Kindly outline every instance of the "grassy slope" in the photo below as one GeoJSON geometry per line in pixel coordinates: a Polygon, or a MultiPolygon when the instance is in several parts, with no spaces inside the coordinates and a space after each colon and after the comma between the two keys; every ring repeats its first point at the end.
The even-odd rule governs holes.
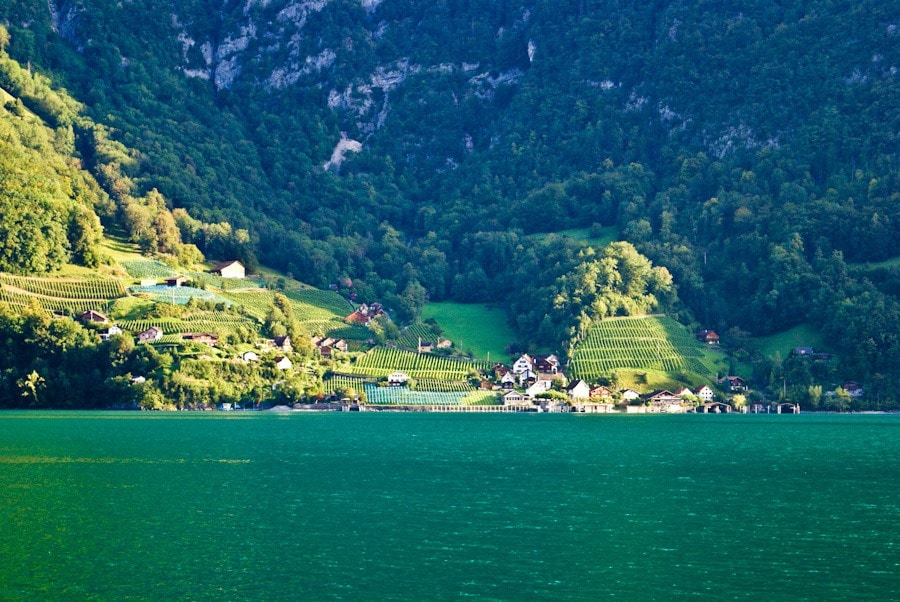
{"type": "Polygon", "coordinates": [[[765,337],[761,337],[755,340],[756,347],[764,357],[774,356],[776,352],[783,358],[787,357],[793,348],[799,346],[810,346],[817,350],[828,350],[822,334],[808,324],[802,324],[786,331],[765,337]]]}
{"type": "Polygon", "coordinates": [[[490,361],[502,361],[506,359],[505,347],[516,339],[516,334],[507,323],[503,310],[480,304],[464,304],[452,302],[427,303],[423,310],[423,319],[432,318],[436,320],[443,332],[443,336],[453,341],[458,347],[466,352],[471,351],[474,357],[486,360],[490,354],[490,361]]]}

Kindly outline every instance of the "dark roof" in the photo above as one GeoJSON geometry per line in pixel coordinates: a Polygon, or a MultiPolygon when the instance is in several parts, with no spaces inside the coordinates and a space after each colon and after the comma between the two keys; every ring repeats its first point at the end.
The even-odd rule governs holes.
{"type": "Polygon", "coordinates": [[[235,264],[239,265],[242,267],[244,267],[239,261],[235,260],[231,260],[229,261],[223,262],[219,264],[210,271],[216,272],[235,264]]]}

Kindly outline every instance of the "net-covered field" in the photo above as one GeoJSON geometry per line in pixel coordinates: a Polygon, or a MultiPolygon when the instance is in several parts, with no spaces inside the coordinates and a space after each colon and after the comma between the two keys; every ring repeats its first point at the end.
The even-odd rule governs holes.
{"type": "Polygon", "coordinates": [[[427,353],[419,354],[414,352],[384,347],[375,347],[342,370],[350,374],[375,377],[385,377],[395,371],[401,371],[416,379],[431,379],[445,381],[465,381],[473,370],[483,370],[488,367],[486,362],[473,361],[439,356],[427,353]]]}
{"type": "Polygon", "coordinates": [[[380,405],[415,406],[430,405],[481,405],[498,402],[498,398],[495,392],[471,390],[467,392],[451,391],[427,391],[419,389],[411,390],[406,387],[380,387],[374,384],[369,383],[365,385],[367,404],[380,405]]]}
{"type": "Polygon", "coordinates": [[[340,389],[347,390],[351,389],[358,392],[365,392],[367,403],[377,405],[417,406],[428,405],[487,405],[499,403],[499,398],[495,392],[478,390],[463,382],[432,381],[420,380],[415,390],[411,390],[406,387],[379,386],[370,378],[335,374],[325,380],[325,390],[329,392],[336,391],[340,389]]]}
{"type": "Polygon", "coordinates": [[[162,285],[155,285],[151,286],[139,286],[131,287],[131,291],[136,294],[147,294],[153,301],[181,305],[186,305],[191,299],[219,303],[223,303],[230,305],[232,301],[223,297],[206,290],[192,287],[184,286],[177,287],[162,285]]]}
{"type": "Polygon", "coordinates": [[[147,259],[133,259],[131,260],[120,260],[119,263],[126,271],[130,277],[137,279],[145,279],[152,278],[161,279],[170,278],[178,275],[173,269],[159,261],[147,259]]]}
{"type": "Polygon", "coordinates": [[[635,317],[603,320],[592,328],[585,339],[577,347],[571,362],[571,370],[574,377],[590,381],[619,369],[637,369],[656,370],[669,373],[690,372],[708,376],[709,370],[699,361],[703,356],[701,345],[685,327],[667,317],[635,317]]]}

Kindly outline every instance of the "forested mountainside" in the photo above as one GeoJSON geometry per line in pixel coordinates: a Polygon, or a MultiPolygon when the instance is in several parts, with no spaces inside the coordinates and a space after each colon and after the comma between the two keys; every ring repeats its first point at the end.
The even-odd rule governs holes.
{"type": "Polygon", "coordinates": [[[401,319],[414,317],[426,297],[505,303],[524,338],[564,351],[591,320],[626,309],[595,303],[604,259],[575,239],[542,235],[574,228],[614,233],[669,272],[678,291],[661,296],[659,308],[725,332],[736,342],[807,323],[817,327],[840,355],[844,373],[895,391],[900,363],[897,288],[898,165],[900,9],[891,2],[730,2],[502,1],[307,0],[207,1],[16,0],[0,5],[10,63],[42,76],[71,103],[52,104],[4,69],[2,85],[49,123],[100,185],[91,204],[105,227],[124,229],[149,252],[235,256],[272,265],[319,286],[337,283],[363,300],[383,299],[401,319]]]}

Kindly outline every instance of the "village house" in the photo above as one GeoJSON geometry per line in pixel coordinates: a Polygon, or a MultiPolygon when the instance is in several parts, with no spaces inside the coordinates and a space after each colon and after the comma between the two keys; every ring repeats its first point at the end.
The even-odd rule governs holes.
{"type": "Polygon", "coordinates": [[[612,402],[607,403],[595,401],[583,401],[575,404],[575,411],[579,413],[591,414],[612,413],[614,406],[612,402]]]}
{"type": "Polygon", "coordinates": [[[581,379],[576,379],[568,386],[566,391],[570,398],[574,400],[586,400],[590,398],[590,386],[581,379]]]}
{"type": "Polygon", "coordinates": [[[714,397],[714,390],[707,385],[704,385],[695,389],[694,394],[701,400],[705,402],[710,402],[714,397]]]}
{"type": "Polygon", "coordinates": [[[547,373],[556,374],[559,370],[560,363],[558,358],[554,355],[547,356],[533,356],[533,367],[536,372],[541,373],[547,373]]]}
{"type": "Polygon", "coordinates": [[[141,342],[157,341],[163,338],[163,331],[159,328],[155,327],[151,327],[146,330],[138,334],[138,341],[141,342]]]}
{"type": "Polygon", "coordinates": [[[511,371],[507,371],[501,378],[501,388],[506,389],[511,389],[515,388],[516,382],[516,377],[511,371]]]}
{"type": "Polygon", "coordinates": [[[378,303],[373,303],[369,305],[362,304],[352,313],[345,318],[345,320],[351,323],[355,323],[364,325],[368,325],[374,317],[384,314],[383,307],[378,303]]]}
{"type": "Polygon", "coordinates": [[[707,344],[712,345],[718,345],[720,340],[719,335],[715,331],[711,330],[704,330],[706,329],[700,331],[696,334],[696,338],[700,341],[707,344]]]}
{"type": "Polygon", "coordinates": [[[512,372],[518,375],[528,371],[534,374],[534,360],[527,354],[523,354],[514,363],[512,367],[512,372]]]}
{"type": "Polygon", "coordinates": [[[591,388],[590,391],[589,398],[593,400],[604,399],[612,399],[612,392],[607,386],[598,385],[591,388]]]}
{"type": "Polygon", "coordinates": [[[527,400],[524,395],[516,391],[509,391],[501,396],[501,400],[505,406],[517,405],[521,405],[525,404],[527,400]]]}
{"type": "Polygon", "coordinates": [[[686,411],[686,405],[683,399],[668,390],[657,390],[644,397],[649,412],[670,413],[682,413],[686,411]]]}
{"type": "Polygon", "coordinates": [[[104,330],[99,333],[101,340],[106,341],[112,336],[118,335],[122,335],[122,330],[118,325],[113,325],[108,328],[104,330]]]}
{"type": "Polygon", "coordinates": [[[286,336],[278,336],[273,339],[274,347],[278,349],[286,352],[290,352],[292,350],[291,339],[289,336],[285,335],[286,336]]]}
{"type": "Polygon", "coordinates": [[[279,370],[287,370],[292,369],[293,365],[290,359],[284,356],[276,356],[274,359],[275,364],[275,368],[279,370]]]}
{"type": "Polygon", "coordinates": [[[245,278],[245,268],[239,261],[231,260],[219,264],[211,270],[211,273],[218,275],[223,278],[236,279],[240,279],[245,278]]]}
{"type": "Polygon", "coordinates": [[[843,383],[842,387],[850,396],[852,398],[856,399],[862,397],[864,393],[864,388],[855,381],[849,380],[843,383]]]}
{"type": "Polygon", "coordinates": [[[684,399],[687,395],[687,397],[693,397],[695,396],[694,392],[690,389],[686,387],[678,388],[674,393],[677,397],[684,399]]]}
{"type": "Polygon", "coordinates": [[[105,324],[109,322],[108,318],[104,315],[97,311],[93,310],[88,310],[79,315],[79,318],[82,322],[89,323],[105,324]]]}
{"type": "Polygon", "coordinates": [[[729,389],[732,392],[742,392],[748,389],[746,381],[742,378],[738,376],[726,376],[722,381],[729,389]]]}
{"type": "Polygon", "coordinates": [[[640,393],[633,389],[627,388],[619,391],[621,399],[627,402],[635,400],[640,398],[640,393]]]}
{"type": "Polygon", "coordinates": [[[525,392],[527,396],[532,397],[550,390],[552,386],[551,382],[546,380],[536,380],[535,382],[527,387],[525,392]]]}
{"type": "Polygon", "coordinates": [[[253,351],[244,351],[240,356],[241,360],[246,363],[255,362],[259,361],[259,355],[253,351]]]}

